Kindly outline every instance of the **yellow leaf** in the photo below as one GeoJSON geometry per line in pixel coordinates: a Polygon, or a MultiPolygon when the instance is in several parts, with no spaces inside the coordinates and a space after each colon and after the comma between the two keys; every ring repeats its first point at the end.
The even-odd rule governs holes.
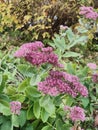
{"type": "Polygon", "coordinates": [[[3,28],[4,27],[0,26],[0,32],[3,32],[3,28]]]}
{"type": "Polygon", "coordinates": [[[42,34],[43,38],[47,38],[45,37],[50,38],[50,36],[48,32],[45,32],[42,34]]]}
{"type": "Polygon", "coordinates": [[[23,24],[19,24],[17,25],[15,30],[21,29],[24,25],[23,24]]]}
{"type": "Polygon", "coordinates": [[[28,19],[29,21],[32,16],[30,15],[25,15],[24,18],[24,22],[25,20],[27,23],[28,19]]]}

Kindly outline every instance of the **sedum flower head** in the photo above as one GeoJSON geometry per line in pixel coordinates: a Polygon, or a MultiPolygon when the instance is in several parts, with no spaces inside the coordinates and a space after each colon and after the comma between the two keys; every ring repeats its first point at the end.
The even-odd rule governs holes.
{"type": "Polygon", "coordinates": [[[95,70],[97,67],[98,66],[94,63],[88,63],[87,66],[91,69],[95,70]]]}
{"type": "Polygon", "coordinates": [[[19,50],[16,51],[14,55],[15,57],[19,57],[19,58],[23,57],[24,58],[33,65],[39,66],[45,63],[49,63],[55,66],[61,67],[62,66],[59,62],[58,60],[58,56],[54,53],[52,47],[45,47],[43,43],[39,41],[35,41],[37,42],[23,44],[19,49],[19,50]]]}
{"type": "Polygon", "coordinates": [[[59,71],[55,71],[51,70],[48,77],[43,81],[38,84],[38,90],[44,93],[44,94],[48,94],[54,96],[58,95],[59,94],[66,94],[64,93],[71,95],[72,97],[76,97],[79,93],[80,94],[85,97],[88,95],[88,91],[86,87],[80,83],[78,77],[67,73],[65,72],[59,71]]]}
{"type": "Polygon", "coordinates": [[[85,18],[96,20],[98,17],[98,13],[94,11],[93,7],[89,7],[83,6],[81,7],[80,8],[80,14],[85,16],[85,18]]]}
{"type": "Polygon", "coordinates": [[[10,103],[10,108],[12,113],[18,115],[20,114],[21,104],[21,103],[17,101],[13,101],[11,102],[10,103]]]}
{"type": "Polygon", "coordinates": [[[70,117],[72,121],[79,121],[77,120],[84,121],[85,120],[85,116],[84,109],[83,109],[79,107],[75,106],[73,107],[72,108],[70,113],[70,117]]]}
{"type": "Polygon", "coordinates": [[[14,55],[16,57],[20,57],[18,58],[25,57],[32,51],[36,51],[44,46],[42,42],[38,41],[37,41],[33,43],[26,43],[22,45],[19,49],[19,50],[16,51],[14,55]]]}
{"type": "Polygon", "coordinates": [[[65,111],[68,110],[70,114],[69,115],[70,119],[75,122],[76,121],[84,121],[85,120],[85,116],[84,109],[80,107],[75,106],[73,107],[65,106],[64,109],[65,111]]]}

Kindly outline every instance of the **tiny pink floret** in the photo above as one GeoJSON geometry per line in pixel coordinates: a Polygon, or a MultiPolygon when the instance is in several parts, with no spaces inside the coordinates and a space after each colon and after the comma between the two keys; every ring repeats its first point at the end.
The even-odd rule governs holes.
{"type": "Polygon", "coordinates": [[[60,29],[63,30],[69,29],[68,28],[68,26],[60,25],[60,29]]]}

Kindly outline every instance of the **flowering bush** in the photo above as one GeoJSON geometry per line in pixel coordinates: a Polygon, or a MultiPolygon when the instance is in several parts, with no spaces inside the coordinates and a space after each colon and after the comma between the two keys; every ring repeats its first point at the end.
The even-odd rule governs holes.
{"type": "MultiPolygon", "coordinates": [[[[56,130],[62,129],[66,129],[70,130],[71,128],[75,128],[77,125],[77,128],[82,128],[92,130],[94,122],[92,119],[93,113],[96,112],[96,101],[98,97],[96,91],[97,93],[97,84],[93,80],[93,76],[97,70],[97,64],[95,69],[89,68],[88,65],[84,67],[73,63],[64,63],[62,67],[57,65],[58,63],[61,64],[59,58],[55,52],[51,47],[45,47],[42,42],[38,41],[22,45],[17,51],[13,54],[14,56],[7,54],[1,54],[2,59],[0,71],[2,72],[0,76],[1,76],[2,80],[0,88],[1,99],[0,100],[0,109],[1,117],[7,120],[1,123],[0,128],[1,130],[11,129],[32,130],[32,129],[36,130],[52,129],[50,130],[58,129],[56,130]],[[36,64],[41,58],[36,58],[31,54],[35,53],[38,54],[38,52],[43,53],[43,49],[45,56],[49,56],[46,53],[56,55],[57,59],[56,64],[48,60],[44,62],[40,62],[40,64],[36,64]],[[26,59],[29,53],[30,60],[26,59]],[[66,112],[64,109],[65,106],[68,106],[66,112]],[[30,62],[35,59],[35,62],[30,62]],[[25,61],[21,59],[25,59],[25,61]],[[90,126],[87,125],[90,124],[90,126]]],[[[47,57],[50,58],[52,57],[47,57]]]]}
{"type": "MultiPolygon", "coordinates": [[[[23,44],[20,48],[9,48],[9,51],[0,52],[0,113],[0,130],[61,130],[96,130],[98,125],[98,116],[97,112],[98,106],[98,71],[97,73],[98,68],[96,63],[88,62],[84,64],[82,62],[82,57],[78,51],[78,53],[75,51],[76,47],[84,46],[85,48],[85,43],[87,43],[88,37],[84,35],[85,33],[74,32],[71,28],[61,25],[60,28],[60,34],[56,34],[53,39],[53,43],[49,43],[52,47],[45,46],[41,41],[37,41],[23,44]],[[70,60],[66,60],[65,57],[73,58],[70,60]],[[74,63],[73,61],[74,56],[74,63]]],[[[92,8],[90,11],[94,11],[92,8]]],[[[87,8],[86,12],[89,8],[87,8]]],[[[95,21],[95,17],[93,17],[95,21]]],[[[82,55],[85,53],[81,53],[82,55]]]]}

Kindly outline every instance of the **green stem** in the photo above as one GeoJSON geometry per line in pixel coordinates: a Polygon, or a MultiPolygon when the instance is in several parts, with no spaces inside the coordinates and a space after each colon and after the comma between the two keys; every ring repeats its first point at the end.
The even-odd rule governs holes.
{"type": "Polygon", "coordinates": [[[50,126],[55,130],[57,129],[48,122],[45,122],[50,126]]]}
{"type": "Polygon", "coordinates": [[[13,114],[11,117],[11,130],[13,130],[13,122],[12,118],[13,114]]]}

